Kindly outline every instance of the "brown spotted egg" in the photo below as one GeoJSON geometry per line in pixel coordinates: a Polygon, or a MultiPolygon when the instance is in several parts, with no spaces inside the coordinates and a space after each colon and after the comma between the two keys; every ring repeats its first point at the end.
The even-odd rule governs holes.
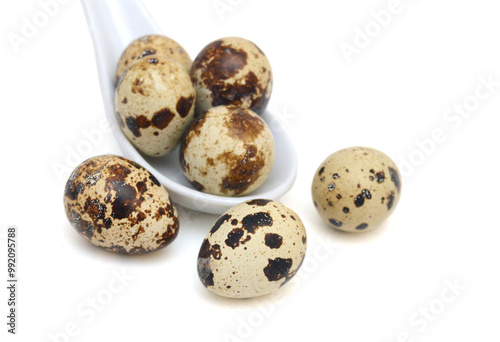
{"type": "Polygon", "coordinates": [[[321,165],[315,173],[312,186],[312,195],[315,206],[320,216],[336,229],[349,232],[360,232],[370,230],[378,226],[393,212],[399,201],[401,192],[401,179],[399,171],[394,162],[385,154],[377,150],[365,147],[354,147],[341,150],[329,156],[321,165]]]}
{"type": "Polygon", "coordinates": [[[142,58],[154,55],[168,57],[182,65],[185,69],[189,71],[191,67],[192,61],[190,57],[183,47],[175,41],[165,36],[159,35],[148,35],[132,41],[124,51],[119,60],[116,73],[118,79],[122,76],[126,69],[132,65],[133,63],[142,58]]]}
{"type": "Polygon", "coordinates": [[[247,194],[258,188],[267,178],[271,171],[275,156],[275,150],[273,136],[267,124],[256,114],[248,109],[231,106],[220,106],[211,109],[196,120],[182,140],[180,152],[180,162],[184,174],[194,187],[201,191],[212,194],[226,196],[235,196],[247,194]]]}
{"type": "Polygon", "coordinates": [[[201,51],[193,63],[190,74],[197,93],[196,110],[196,115],[201,115],[212,107],[230,104],[245,108],[249,108],[259,114],[263,113],[271,96],[273,80],[271,66],[265,54],[253,43],[242,38],[230,37],[212,42],[201,51]]]}
{"type": "Polygon", "coordinates": [[[66,184],[64,198],[64,204],[67,217],[76,231],[91,243],[109,251],[127,254],[141,254],[153,251],[165,247],[173,241],[178,233],[179,225],[178,215],[176,209],[173,205],[166,190],[151,173],[137,163],[118,156],[108,155],[103,155],[86,160],[73,171],[66,184]]]}
{"type": "Polygon", "coordinates": [[[204,286],[210,291],[220,296],[235,298],[249,298],[264,295],[274,291],[287,283],[296,273],[300,267],[305,256],[307,243],[306,231],[302,222],[296,213],[279,202],[261,199],[256,199],[237,205],[228,211],[218,219],[204,240],[199,253],[197,264],[199,277],[204,286]]]}
{"type": "Polygon", "coordinates": [[[193,121],[194,113],[195,90],[185,69],[177,63],[166,57],[156,56],[150,56],[135,63],[124,73],[117,87],[115,97],[115,107],[123,132],[135,147],[148,156],[163,156],[169,153],[177,146],[183,133],[193,121]]]}

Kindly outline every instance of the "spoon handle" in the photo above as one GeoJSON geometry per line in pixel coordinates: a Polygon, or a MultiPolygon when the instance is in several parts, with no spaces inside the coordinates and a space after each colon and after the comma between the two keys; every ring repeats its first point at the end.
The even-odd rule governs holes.
{"type": "Polygon", "coordinates": [[[160,31],[145,8],[140,0],[82,0],[82,4],[85,12],[91,34],[93,38],[97,61],[101,78],[106,77],[115,82],[115,78],[114,74],[118,60],[122,52],[131,41],[137,38],[148,34],[159,33],[160,31]]]}

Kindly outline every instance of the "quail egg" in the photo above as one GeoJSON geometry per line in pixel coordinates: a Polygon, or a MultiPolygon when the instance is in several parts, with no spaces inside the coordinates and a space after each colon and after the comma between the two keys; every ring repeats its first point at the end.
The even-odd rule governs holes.
{"type": "Polygon", "coordinates": [[[394,162],[385,154],[375,149],[364,147],[354,147],[344,149],[332,154],[323,162],[315,173],[312,185],[312,195],[315,206],[320,216],[336,229],[349,232],[360,232],[370,230],[381,224],[395,209],[400,198],[401,190],[401,177],[398,169],[394,162]]]}
{"type": "Polygon", "coordinates": [[[196,119],[182,141],[180,151],[180,163],[184,174],[194,187],[201,191],[215,195],[230,196],[235,196],[247,194],[258,188],[267,178],[271,171],[275,156],[275,150],[273,136],[267,124],[256,114],[249,109],[241,108],[234,106],[219,106],[211,109],[204,115],[196,119]]]}
{"type": "Polygon", "coordinates": [[[137,163],[118,156],[104,155],[87,159],[75,169],[70,176],[65,186],[64,201],[65,211],[68,219],[77,232],[91,243],[109,251],[127,254],[141,254],[165,247],[173,241],[178,233],[179,225],[178,215],[176,209],[173,205],[166,190],[151,173],[137,163]]]}
{"type": "Polygon", "coordinates": [[[287,283],[297,272],[300,267],[306,252],[307,238],[304,226],[298,215],[293,211],[279,202],[262,199],[256,199],[237,205],[228,211],[218,219],[204,240],[199,253],[197,264],[199,277],[204,286],[210,291],[221,296],[235,298],[249,298],[264,295],[274,291],[287,283]]]}
{"type": "Polygon", "coordinates": [[[122,76],[126,69],[132,65],[136,61],[142,58],[154,55],[168,57],[179,63],[189,72],[192,62],[190,57],[183,47],[175,41],[165,36],[159,35],[148,35],[132,41],[124,51],[119,60],[116,73],[118,79],[122,76]]]}
{"type": "Polygon", "coordinates": [[[201,51],[193,63],[190,74],[197,93],[196,110],[196,115],[200,115],[212,107],[232,104],[240,107],[249,108],[260,115],[266,108],[271,95],[273,79],[270,63],[264,53],[253,43],[242,38],[230,37],[212,42],[201,51]]]}
{"type": "Polygon", "coordinates": [[[167,155],[177,146],[182,135],[192,122],[194,118],[194,111],[195,91],[188,74],[182,66],[166,57],[158,56],[151,56],[142,59],[132,65],[122,76],[117,87],[115,97],[115,106],[121,127],[126,136],[136,148],[146,155],[157,157],[167,155]]]}

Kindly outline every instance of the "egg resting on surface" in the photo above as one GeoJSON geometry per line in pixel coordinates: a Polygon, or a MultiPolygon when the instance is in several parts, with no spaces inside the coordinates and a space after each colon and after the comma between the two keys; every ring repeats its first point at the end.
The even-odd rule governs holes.
{"type": "Polygon", "coordinates": [[[220,106],[211,109],[202,116],[196,119],[181,142],[180,155],[180,163],[184,174],[194,187],[201,191],[215,195],[230,196],[244,195],[253,191],[263,184],[271,172],[275,156],[275,150],[273,137],[269,128],[262,118],[250,110],[233,106],[220,106]]]}
{"type": "Polygon", "coordinates": [[[213,293],[226,297],[237,298],[249,298],[264,295],[274,291],[284,285],[296,274],[302,263],[306,252],[307,238],[303,223],[295,212],[278,202],[262,199],[255,199],[238,205],[230,209],[218,219],[204,240],[199,253],[197,264],[199,277],[204,286],[213,293]]]}
{"type": "Polygon", "coordinates": [[[248,108],[260,115],[266,108],[272,92],[273,78],[270,64],[264,53],[253,43],[242,38],[228,37],[210,43],[199,53],[192,65],[190,74],[197,93],[196,108],[196,115],[201,115],[212,107],[231,104],[239,107],[248,108]]]}
{"type": "Polygon", "coordinates": [[[332,154],[323,162],[315,173],[312,185],[312,195],[315,206],[320,216],[336,229],[349,232],[358,232],[370,230],[381,224],[394,210],[400,198],[401,188],[401,179],[399,171],[394,162],[385,154],[375,149],[364,147],[354,147],[341,150],[332,154]]]}
{"type": "Polygon", "coordinates": [[[173,241],[178,233],[179,225],[177,210],[173,205],[166,190],[151,173],[137,163],[121,157],[110,155],[105,155],[91,158],[76,167],[70,176],[66,184],[64,198],[64,204],[67,217],[73,227],[86,239],[93,244],[109,251],[127,254],[142,254],[165,247],[173,241]]]}
{"type": "Polygon", "coordinates": [[[167,57],[179,63],[188,71],[190,70],[192,62],[191,58],[181,45],[175,41],[165,36],[159,35],[147,35],[131,42],[123,52],[119,60],[116,73],[118,79],[122,76],[126,69],[139,59],[155,55],[167,57]]]}
{"type": "Polygon", "coordinates": [[[140,60],[130,67],[123,75],[118,84],[115,95],[115,107],[122,130],[126,136],[137,149],[147,155],[157,157],[166,155],[176,148],[183,133],[187,129],[194,119],[194,111],[195,91],[186,70],[178,64],[165,57],[151,56],[140,60]]]}

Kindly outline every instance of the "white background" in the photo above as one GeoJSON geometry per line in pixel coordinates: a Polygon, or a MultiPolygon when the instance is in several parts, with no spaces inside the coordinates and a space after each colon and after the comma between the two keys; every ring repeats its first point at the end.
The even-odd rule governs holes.
{"type": "MultiPolygon", "coordinates": [[[[36,0],[4,1],[0,4],[1,44],[0,222],[2,285],[6,278],[6,226],[15,224],[19,229],[18,270],[19,285],[18,334],[12,341],[50,341],[53,334],[60,341],[216,341],[232,340],[259,341],[408,341],[407,335],[415,341],[498,341],[500,337],[499,220],[499,134],[500,88],[497,83],[488,99],[473,101],[480,77],[500,82],[499,5],[493,0],[400,0],[400,10],[377,35],[371,11],[387,10],[390,0],[318,1],[221,0],[232,7],[220,17],[212,0],[186,1],[144,1],[165,33],[181,43],[193,57],[209,42],[225,36],[240,36],[258,43],[273,65],[275,85],[269,109],[280,115],[297,148],[299,163],[298,181],[281,202],[296,210],[306,225],[309,241],[307,260],[299,276],[275,294],[252,300],[226,300],[210,294],[198,280],[195,263],[200,244],[217,217],[181,209],[181,231],[175,242],[163,251],[140,257],[126,257],[95,249],[78,235],[65,219],[62,196],[69,169],[59,177],[53,166],[67,165],[89,131],[97,130],[104,117],[92,44],[80,2],[72,0],[61,6],[52,19],[16,50],[8,39],[8,34],[20,34],[24,17],[30,19],[42,9],[36,0]],[[329,228],[318,218],[310,198],[310,184],[316,168],[331,152],[353,145],[364,145],[382,150],[400,164],[406,159],[403,195],[392,217],[377,230],[361,235],[342,234],[329,228]],[[372,28],[370,42],[348,60],[342,52],[342,43],[353,44],[358,28],[362,30],[372,28]],[[446,136],[424,157],[415,141],[428,140],[438,128],[446,136]],[[477,107],[463,120],[455,113],[442,115],[465,101],[477,107]],[[87,299],[100,297],[99,311],[89,308],[87,299]],[[123,272],[130,278],[122,288],[114,275],[123,272]],[[459,283],[455,293],[446,290],[450,283],[459,283]],[[108,298],[110,284],[120,288],[108,298]],[[431,312],[424,319],[422,309],[431,312]]],[[[111,134],[105,133],[102,140],[93,143],[88,155],[77,155],[78,162],[93,154],[120,153],[111,134]]],[[[7,293],[1,284],[0,299],[2,341],[6,334],[7,293]]]]}

